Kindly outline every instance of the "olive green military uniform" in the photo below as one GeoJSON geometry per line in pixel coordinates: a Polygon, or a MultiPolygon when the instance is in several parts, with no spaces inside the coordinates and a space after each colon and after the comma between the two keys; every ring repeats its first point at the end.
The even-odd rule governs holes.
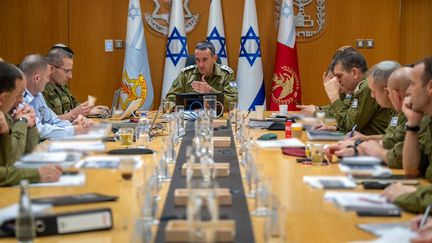
{"type": "Polygon", "coordinates": [[[13,164],[25,153],[31,152],[38,143],[39,139],[39,135],[36,127],[28,129],[27,124],[23,122],[14,122],[11,116],[7,114],[6,117],[8,124],[11,129],[11,134],[1,135],[0,136],[0,186],[11,185],[18,184],[21,179],[27,179],[31,182],[39,182],[39,174],[37,169],[20,169],[13,167],[13,164]]]}
{"type": "MultiPolygon", "coordinates": [[[[325,106],[321,106],[317,108],[320,110],[323,110],[326,114],[327,117],[335,117],[335,113],[336,111],[329,105],[325,106]]],[[[352,95],[350,94],[342,94],[341,93],[340,98],[348,108],[351,103],[352,95]]]]}
{"type": "Polygon", "coordinates": [[[420,152],[421,156],[419,168],[422,177],[423,175],[427,180],[432,181],[432,120],[430,116],[425,115],[422,119],[420,125],[420,130],[418,135],[420,148],[420,152]]]}
{"type": "Polygon", "coordinates": [[[394,203],[405,210],[414,213],[421,213],[425,211],[426,207],[430,204],[432,204],[432,185],[429,185],[425,186],[418,186],[416,191],[412,193],[408,193],[398,196],[394,202],[394,203]]]}
{"type": "MultiPolygon", "coordinates": [[[[229,102],[237,102],[238,97],[237,86],[236,82],[234,80],[234,73],[232,69],[228,66],[215,63],[212,76],[206,80],[209,85],[213,88],[212,93],[221,92],[224,94],[224,105],[227,109],[229,102]]],[[[179,93],[196,93],[192,86],[193,81],[202,81],[202,75],[199,71],[196,65],[192,65],[182,69],[178,77],[174,81],[171,87],[166,96],[166,98],[174,102],[175,102],[176,94],[179,93]]]]}
{"type": "Polygon", "coordinates": [[[59,85],[52,82],[47,83],[44,92],[43,90],[43,95],[48,106],[50,108],[58,115],[61,115],[67,113],[71,110],[78,106],[80,103],[72,94],[68,86],[66,85],[59,85]]]}
{"type": "Polygon", "coordinates": [[[339,99],[330,104],[330,109],[334,109],[334,118],[336,119],[339,129],[344,132],[348,132],[357,124],[356,130],[366,135],[370,135],[383,134],[388,125],[389,119],[393,116],[395,112],[393,109],[383,108],[379,106],[375,100],[371,96],[371,91],[368,86],[368,81],[365,79],[359,83],[354,91],[350,106],[346,106],[343,100],[339,99]]]}
{"type": "Polygon", "coordinates": [[[403,167],[402,162],[402,154],[405,135],[405,124],[407,120],[402,111],[391,118],[390,123],[382,140],[383,148],[388,150],[386,155],[387,163],[388,167],[393,168],[401,169],[403,167]]]}

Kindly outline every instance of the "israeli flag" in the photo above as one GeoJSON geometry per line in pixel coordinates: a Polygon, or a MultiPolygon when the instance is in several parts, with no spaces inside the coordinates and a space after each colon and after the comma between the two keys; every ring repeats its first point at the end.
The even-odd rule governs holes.
{"type": "Polygon", "coordinates": [[[238,94],[239,99],[238,104],[238,108],[243,111],[255,109],[255,105],[265,105],[265,90],[263,76],[262,60],[261,57],[260,42],[257,17],[256,12],[255,0],[245,0],[240,48],[237,72],[238,94]]]}
{"type": "Polygon", "coordinates": [[[226,41],[224,29],[222,10],[221,4],[221,0],[211,0],[210,7],[209,19],[207,33],[207,40],[213,43],[216,49],[216,53],[220,58],[223,65],[228,65],[227,53],[226,48],[226,41]]]}
{"type": "Polygon", "coordinates": [[[140,5],[140,0],[130,0],[129,3],[127,23],[126,43],[125,54],[122,76],[122,80],[120,98],[120,104],[124,111],[131,102],[138,99],[143,99],[140,105],[140,109],[149,110],[152,105],[154,97],[154,92],[152,83],[147,51],[145,36],[140,5]]]}
{"type": "Polygon", "coordinates": [[[164,72],[163,85],[161,97],[161,100],[165,98],[166,95],[171,87],[173,82],[177,77],[181,70],[184,66],[188,55],[187,47],[187,43],[184,23],[184,19],[183,6],[182,0],[173,0],[171,7],[170,20],[169,27],[167,44],[166,49],[166,55],[164,72]]]}

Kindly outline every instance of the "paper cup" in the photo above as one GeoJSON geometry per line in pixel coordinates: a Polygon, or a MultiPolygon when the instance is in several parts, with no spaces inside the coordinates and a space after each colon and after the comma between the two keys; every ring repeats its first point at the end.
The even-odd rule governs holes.
{"type": "Polygon", "coordinates": [[[88,96],[88,104],[91,106],[95,106],[95,105],[97,98],[93,96],[89,95],[88,96]]]}

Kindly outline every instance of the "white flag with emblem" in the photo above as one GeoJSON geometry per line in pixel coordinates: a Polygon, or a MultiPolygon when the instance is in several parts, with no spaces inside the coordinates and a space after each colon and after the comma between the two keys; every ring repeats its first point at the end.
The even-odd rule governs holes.
{"type": "Polygon", "coordinates": [[[151,108],[153,102],[154,94],[149,65],[147,51],[146,43],[139,0],[130,0],[129,3],[127,23],[126,43],[124,63],[123,67],[121,89],[119,101],[122,109],[125,110],[131,102],[138,99],[143,99],[140,105],[140,109],[147,110],[151,108]]]}
{"type": "Polygon", "coordinates": [[[244,8],[240,49],[237,72],[238,94],[239,99],[238,104],[239,110],[254,110],[256,105],[265,105],[265,90],[263,77],[263,73],[258,26],[255,2],[255,0],[246,0],[245,3],[244,8]]]}
{"type": "Polygon", "coordinates": [[[184,66],[188,55],[187,46],[186,35],[185,31],[184,20],[183,5],[182,0],[173,0],[171,4],[170,22],[169,25],[168,38],[166,48],[166,53],[164,73],[163,84],[161,99],[164,99],[166,95],[171,87],[173,82],[177,77],[181,70],[184,66]]]}
{"type": "Polygon", "coordinates": [[[216,53],[221,60],[222,64],[227,65],[228,67],[228,63],[226,47],[226,41],[224,29],[222,10],[221,4],[221,0],[211,0],[210,6],[210,10],[208,26],[207,33],[207,40],[213,43],[216,49],[216,53]]]}

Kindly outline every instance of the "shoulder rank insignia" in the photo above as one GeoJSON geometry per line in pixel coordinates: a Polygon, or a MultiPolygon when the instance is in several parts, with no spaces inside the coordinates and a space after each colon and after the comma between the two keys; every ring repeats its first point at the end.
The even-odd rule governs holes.
{"type": "Polygon", "coordinates": [[[182,68],[181,71],[182,72],[189,70],[190,70],[196,67],[196,65],[189,65],[189,66],[182,68]]]}
{"type": "Polygon", "coordinates": [[[225,65],[221,65],[220,67],[221,69],[226,71],[231,74],[233,73],[233,71],[230,67],[225,65]]]}

